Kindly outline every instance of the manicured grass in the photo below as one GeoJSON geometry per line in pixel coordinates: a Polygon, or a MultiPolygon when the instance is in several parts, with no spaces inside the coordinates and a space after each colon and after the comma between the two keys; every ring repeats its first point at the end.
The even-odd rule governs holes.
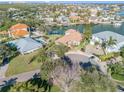
{"type": "Polygon", "coordinates": [[[114,79],[122,81],[124,81],[124,75],[114,74],[112,75],[113,79],[114,79]]]}
{"type": "Polygon", "coordinates": [[[29,54],[24,55],[20,55],[11,60],[7,71],[6,74],[6,76],[10,76],[21,73],[30,71],[35,70],[40,68],[41,64],[42,63],[38,63],[36,59],[34,57],[38,52],[38,50],[34,52],[29,54]]]}
{"type": "Polygon", "coordinates": [[[48,36],[50,40],[54,41],[58,38],[62,36],[63,35],[46,35],[48,36]]]}
{"type": "Polygon", "coordinates": [[[60,88],[59,87],[54,85],[51,90],[51,92],[60,92],[60,88]]]}

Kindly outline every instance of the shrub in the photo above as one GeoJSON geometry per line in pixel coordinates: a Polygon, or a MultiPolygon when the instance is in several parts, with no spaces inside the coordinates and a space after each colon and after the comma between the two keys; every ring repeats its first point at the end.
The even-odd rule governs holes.
{"type": "Polygon", "coordinates": [[[113,57],[118,57],[120,54],[117,52],[112,52],[114,53],[109,53],[106,55],[102,55],[98,57],[101,59],[101,61],[105,61],[109,60],[113,57]]]}
{"type": "Polygon", "coordinates": [[[116,57],[120,56],[120,52],[115,52],[114,55],[116,57]]]}
{"type": "Polygon", "coordinates": [[[113,78],[117,80],[124,81],[124,76],[122,75],[116,74],[112,74],[112,78],[113,78]]]}

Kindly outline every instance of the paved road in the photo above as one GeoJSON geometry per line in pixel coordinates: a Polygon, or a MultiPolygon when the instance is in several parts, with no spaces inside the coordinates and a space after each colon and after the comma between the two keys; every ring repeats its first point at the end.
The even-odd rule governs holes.
{"type": "Polygon", "coordinates": [[[7,57],[3,59],[2,66],[0,66],[0,79],[3,78],[5,78],[5,74],[7,70],[9,65],[9,61],[8,57],[7,57]]]}
{"type": "Polygon", "coordinates": [[[34,76],[36,74],[40,72],[40,69],[32,71],[19,74],[9,77],[8,77],[1,79],[0,80],[0,88],[7,85],[17,82],[23,82],[28,80],[34,76]]]}
{"type": "Polygon", "coordinates": [[[5,74],[8,68],[9,64],[5,64],[5,65],[0,67],[0,79],[5,78],[5,74]]]}

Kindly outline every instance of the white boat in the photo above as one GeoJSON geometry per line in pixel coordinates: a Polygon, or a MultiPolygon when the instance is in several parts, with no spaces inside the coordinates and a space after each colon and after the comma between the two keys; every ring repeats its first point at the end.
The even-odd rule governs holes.
{"type": "Polygon", "coordinates": [[[123,24],[120,22],[116,22],[112,24],[116,27],[119,27],[123,24]]]}

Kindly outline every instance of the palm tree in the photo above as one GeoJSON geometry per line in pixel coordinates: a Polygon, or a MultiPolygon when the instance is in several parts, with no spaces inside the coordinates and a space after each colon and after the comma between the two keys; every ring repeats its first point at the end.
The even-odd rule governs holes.
{"type": "Polygon", "coordinates": [[[121,46],[120,53],[120,57],[121,55],[123,59],[124,57],[124,45],[122,48],[121,46]]]}
{"type": "Polygon", "coordinates": [[[111,46],[116,45],[117,40],[112,38],[112,36],[110,36],[110,37],[107,43],[108,43],[108,46],[111,46]]]}
{"type": "Polygon", "coordinates": [[[106,50],[105,50],[107,47],[107,41],[103,41],[101,44],[101,46],[105,55],[106,55],[106,50]]]}
{"type": "Polygon", "coordinates": [[[105,49],[110,46],[110,47],[114,45],[116,45],[117,40],[112,38],[111,35],[109,39],[110,40],[104,41],[102,42],[101,45],[102,48],[105,55],[106,55],[106,53],[105,49]]]}
{"type": "Polygon", "coordinates": [[[85,25],[85,32],[84,30],[83,35],[85,39],[85,40],[89,41],[92,35],[92,29],[91,25],[87,25],[89,24],[85,25]]]}

